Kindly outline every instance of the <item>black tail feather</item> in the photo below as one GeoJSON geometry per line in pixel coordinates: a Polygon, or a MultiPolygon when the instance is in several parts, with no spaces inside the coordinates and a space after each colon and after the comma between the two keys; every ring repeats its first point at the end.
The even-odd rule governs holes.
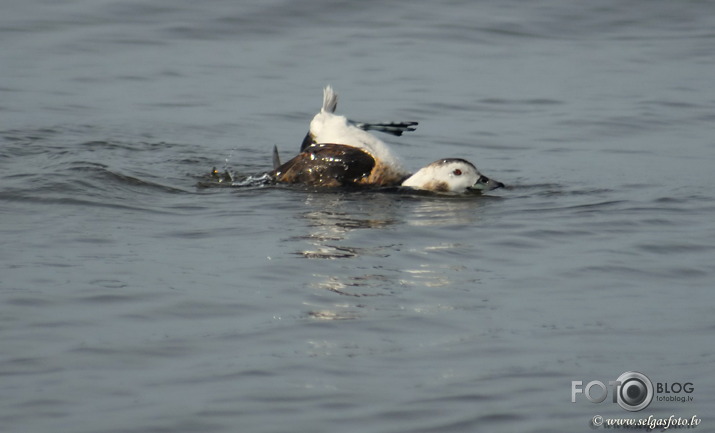
{"type": "Polygon", "coordinates": [[[398,136],[401,136],[404,132],[415,131],[419,122],[409,121],[404,122],[381,122],[377,123],[361,122],[351,122],[357,127],[366,131],[373,130],[398,136]]]}
{"type": "Polygon", "coordinates": [[[304,138],[300,148],[300,152],[301,152],[311,145],[316,144],[312,136],[309,131],[304,138]]]}

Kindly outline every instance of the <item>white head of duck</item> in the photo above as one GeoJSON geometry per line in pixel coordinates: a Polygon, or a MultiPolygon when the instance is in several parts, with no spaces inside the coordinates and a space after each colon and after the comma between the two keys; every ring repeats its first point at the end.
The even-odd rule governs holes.
{"type": "Polygon", "coordinates": [[[438,192],[465,193],[471,191],[477,191],[484,192],[505,186],[503,183],[491,179],[481,174],[473,164],[463,159],[457,158],[448,158],[436,161],[422,168],[402,182],[401,186],[417,189],[438,192]]]}

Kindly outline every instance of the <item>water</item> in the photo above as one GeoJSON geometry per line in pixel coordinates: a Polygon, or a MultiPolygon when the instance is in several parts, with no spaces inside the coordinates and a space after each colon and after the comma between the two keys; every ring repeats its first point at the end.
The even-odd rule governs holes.
{"type": "Polygon", "coordinates": [[[404,432],[427,431],[590,431],[591,417],[701,416],[703,432],[713,429],[713,284],[715,280],[715,174],[715,89],[712,85],[715,8],[711,2],[448,2],[377,2],[83,1],[46,2],[6,1],[0,21],[0,419],[3,432],[270,432],[289,431],[404,432]],[[482,172],[511,186],[485,197],[456,198],[371,192],[315,191],[286,187],[196,188],[213,166],[249,176],[270,169],[274,143],[285,158],[296,152],[327,83],[341,94],[338,110],[356,120],[419,120],[418,131],[388,141],[413,169],[442,157],[462,157],[475,162],[482,172]],[[655,382],[693,382],[693,403],[653,401],[645,411],[630,413],[611,403],[570,402],[571,381],[613,380],[629,369],[642,371],[655,382]]]}

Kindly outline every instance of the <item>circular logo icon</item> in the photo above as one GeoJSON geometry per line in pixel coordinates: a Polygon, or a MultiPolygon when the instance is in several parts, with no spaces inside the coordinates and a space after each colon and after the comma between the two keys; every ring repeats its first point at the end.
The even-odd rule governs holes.
{"type": "Polygon", "coordinates": [[[632,371],[621,374],[616,381],[620,384],[617,390],[617,403],[625,410],[634,412],[645,409],[652,401],[654,394],[653,385],[649,378],[640,372],[632,371]]]}

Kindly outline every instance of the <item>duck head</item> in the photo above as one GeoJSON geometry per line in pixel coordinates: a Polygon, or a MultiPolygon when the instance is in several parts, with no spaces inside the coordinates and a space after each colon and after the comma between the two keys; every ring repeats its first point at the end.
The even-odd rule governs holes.
{"type": "Polygon", "coordinates": [[[491,179],[481,174],[473,164],[463,159],[455,158],[447,158],[438,160],[421,169],[403,181],[402,186],[423,190],[442,192],[463,193],[474,190],[485,192],[497,188],[504,187],[503,183],[491,179]]]}

